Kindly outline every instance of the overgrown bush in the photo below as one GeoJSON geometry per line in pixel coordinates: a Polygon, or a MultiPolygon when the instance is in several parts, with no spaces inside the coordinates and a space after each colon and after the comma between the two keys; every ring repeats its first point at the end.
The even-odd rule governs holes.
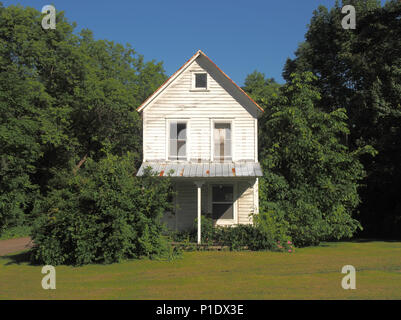
{"type": "Polygon", "coordinates": [[[106,263],[116,262],[126,258],[138,258],[145,257],[154,258],[166,256],[172,253],[167,240],[162,236],[163,226],[160,218],[164,211],[168,209],[169,204],[167,200],[171,191],[168,178],[162,179],[154,177],[149,172],[143,177],[135,177],[132,162],[132,154],[121,158],[113,155],[108,155],[97,163],[89,159],[76,175],[66,179],[59,188],[53,190],[39,204],[35,209],[39,214],[32,234],[35,245],[32,257],[35,262],[54,265],[63,264],[81,265],[95,262],[106,263]]]}
{"type": "MultiPolygon", "coordinates": [[[[215,235],[216,229],[214,225],[214,222],[212,218],[210,218],[208,214],[201,216],[201,240],[203,244],[212,244],[215,238],[215,235]]],[[[193,228],[190,233],[191,233],[190,238],[194,239],[194,241],[197,240],[197,233],[198,219],[196,218],[194,222],[193,228]]]]}
{"type": "MultiPolygon", "coordinates": [[[[244,249],[255,250],[266,250],[283,251],[291,250],[292,243],[287,235],[287,230],[288,226],[286,222],[275,217],[273,211],[268,211],[253,216],[254,224],[245,225],[223,226],[215,226],[213,220],[206,216],[201,216],[201,238],[202,244],[212,245],[227,246],[232,250],[239,250],[244,249]]],[[[179,241],[188,240],[195,242],[197,239],[197,218],[194,223],[194,227],[189,233],[183,232],[175,235],[175,240],[179,241]]]]}

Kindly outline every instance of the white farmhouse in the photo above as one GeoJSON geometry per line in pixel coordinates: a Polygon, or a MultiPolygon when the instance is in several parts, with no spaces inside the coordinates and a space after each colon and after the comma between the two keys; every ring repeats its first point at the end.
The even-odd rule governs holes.
{"type": "MultiPolygon", "coordinates": [[[[258,160],[257,120],[264,110],[256,103],[200,50],[188,61],[142,104],[137,110],[142,113],[143,123],[143,162],[137,175],[141,176],[145,168],[150,166],[160,176],[166,176],[170,171],[173,185],[177,193],[174,202],[176,210],[174,214],[167,213],[164,218],[170,228],[178,230],[184,230],[193,227],[195,219],[202,214],[209,214],[217,225],[228,225],[252,223],[251,215],[258,212],[258,176],[263,176],[258,160]]],[[[198,243],[200,240],[200,219],[198,219],[198,243]]]]}

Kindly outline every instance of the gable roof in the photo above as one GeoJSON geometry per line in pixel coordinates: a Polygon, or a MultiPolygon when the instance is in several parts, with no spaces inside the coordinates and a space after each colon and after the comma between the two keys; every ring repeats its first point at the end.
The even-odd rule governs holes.
{"type": "Polygon", "coordinates": [[[264,112],[263,108],[260,107],[250,96],[246,94],[244,90],[241,88],[229,77],[204,53],[200,50],[199,50],[183,65],[168,79],[150,96],[136,109],[139,112],[143,111],[146,107],[150,104],[173,82],[192,64],[192,62],[196,60],[199,56],[203,56],[217,71],[219,73],[231,83],[232,83],[240,95],[244,96],[248,101],[262,112],[264,112]]]}

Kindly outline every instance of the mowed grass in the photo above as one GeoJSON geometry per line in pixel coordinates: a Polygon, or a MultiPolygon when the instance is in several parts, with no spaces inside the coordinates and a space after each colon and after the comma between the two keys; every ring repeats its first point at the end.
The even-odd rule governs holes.
{"type": "Polygon", "coordinates": [[[91,265],[82,267],[56,266],[57,290],[44,290],[41,286],[41,266],[33,266],[25,262],[18,262],[18,256],[0,257],[0,299],[401,299],[401,242],[342,242],[340,243],[325,243],[318,247],[298,249],[294,254],[269,252],[184,252],[182,258],[172,261],[133,260],[111,265],[91,265]],[[356,290],[343,290],[340,282],[344,276],[341,272],[343,265],[353,265],[356,269],[356,290]]]}

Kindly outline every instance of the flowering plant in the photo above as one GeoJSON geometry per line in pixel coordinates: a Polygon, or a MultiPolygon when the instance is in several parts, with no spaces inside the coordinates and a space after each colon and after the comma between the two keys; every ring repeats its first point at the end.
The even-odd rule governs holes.
{"type": "Polygon", "coordinates": [[[284,242],[277,241],[277,251],[287,252],[289,253],[293,253],[295,249],[295,248],[290,240],[286,240],[288,241],[282,241],[284,242]]]}

